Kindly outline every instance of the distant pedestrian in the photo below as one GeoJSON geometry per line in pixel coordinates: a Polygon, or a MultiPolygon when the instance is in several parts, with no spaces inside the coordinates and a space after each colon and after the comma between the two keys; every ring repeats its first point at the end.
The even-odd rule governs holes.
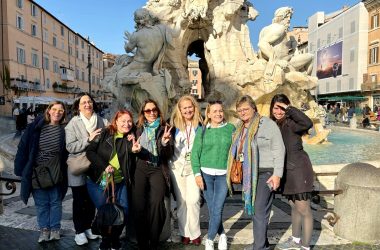
{"type": "Polygon", "coordinates": [[[39,243],[51,240],[59,240],[62,214],[62,202],[67,190],[67,180],[66,176],[67,166],[66,162],[68,154],[65,147],[65,133],[64,129],[65,115],[65,107],[62,102],[56,101],[49,104],[45,112],[44,116],[39,116],[34,122],[30,124],[21,138],[16,155],[14,163],[14,174],[22,177],[20,196],[22,201],[27,204],[30,195],[32,193],[36,207],[38,227],[41,232],[38,241],[39,243]],[[44,174],[48,168],[51,175],[48,178],[40,178],[40,174],[44,174]],[[44,171],[38,171],[36,170],[44,167],[44,171]],[[53,173],[58,178],[51,178],[53,173]],[[49,183],[45,182],[50,179],[49,183]]]}
{"type": "Polygon", "coordinates": [[[15,105],[12,115],[13,113],[13,117],[15,120],[16,130],[15,137],[18,136],[20,136],[22,132],[22,128],[20,113],[19,104],[15,104],[15,105]]]}

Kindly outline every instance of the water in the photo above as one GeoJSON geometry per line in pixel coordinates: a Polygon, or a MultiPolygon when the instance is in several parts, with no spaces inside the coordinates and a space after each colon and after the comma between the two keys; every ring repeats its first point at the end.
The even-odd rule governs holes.
{"type": "Polygon", "coordinates": [[[309,145],[304,144],[305,151],[309,154],[311,161],[313,165],[337,164],[344,163],[351,163],[361,161],[371,161],[380,159],[380,133],[369,133],[352,130],[334,128],[328,137],[329,144],[309,145]]]}

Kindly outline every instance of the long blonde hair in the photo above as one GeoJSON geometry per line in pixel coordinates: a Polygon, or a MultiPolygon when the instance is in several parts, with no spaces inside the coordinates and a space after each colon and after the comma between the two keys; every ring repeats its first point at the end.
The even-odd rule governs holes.
{"type": "Polygon", "coordinates": [[[195,129],[199,125],[197,124],[202,123],[202,118],[199,106],[197,102],[194,97],[189,95],[185,95],[180,98],[175,106],[171,116],[170,123],[180,130],[181,131],[185,131],[186,127],[186,123],[182,115],[180,110],[181,102],[186,100],[191,102],[193,106],[194,110],[194,115],[192,119],[192,125],[195,129]]]}

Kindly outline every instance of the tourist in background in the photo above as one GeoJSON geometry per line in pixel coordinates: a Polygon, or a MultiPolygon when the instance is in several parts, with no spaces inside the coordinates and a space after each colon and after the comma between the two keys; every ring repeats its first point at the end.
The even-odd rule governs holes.
{"type": "MultiPolygon", "coordinates": [[[[104,127],[108,125],[108,121],[97,114],[97,106],[93,97],[86,93],[81,93],[73,103],[73,117],[65,128],[66,134],[66,150],[70,153],[69,158],[73,158],[77,157],[81,154],[86,154],[86,149],[90,143],[92,141],[99,135],[104,127]]],[[[96,239],[100,236],[92,234],[91,225],[95,215],[95,207],[88,193],[86,182],[87,178],[86,173],[76,174],[72,174],[69,167],[68,176],[68,184],[71,188],[73,197],[72,209],[75,232],[75,237],[74,239],[77,245],[82,245],[88,243],[88,239],[96,239]]]]}
{"type": "Polygon", "coordinates": [[[292,227],[292,236],[286,242],[277,244],[277,249],[310,249],[310,244],[313,228],[313,219],[310,204],[312,196],[311,193],[313,189],[313,169],[308,154],[303,150],[302,139],[302,135],[306,134],[313,124],[310,118],[301,111],[294,107],[290,106],[290,102],[287,96],[283,94],[277,94],[272,99],[270,107],[270,118],[275,121],[279,127],[281,131],[286,150],[286,159],[285,176],[283,184],[283,193],[287,198],[291,207],[292,227]]]}
{"type": "Polygon", "coordinates": [[[37,117],[34,122],[30,124],[21,138],[16,155],[14,165],[14,171],[17,176],[22,176],[21,183],[20,197],[26,205],[31,193],[33,196],[37,212],[37,220],[40,233],[38,241],[39,243],[51,240],[60,240],[60,233],[62,213],[62,202],[67,190],[67,167],[66,162],[68,154],[65,147],[65,133],[64,129],[65,115],[66,111],[63,102],[56,101],[49,104],[43,116],[37,117]],[[43,188],[31,179],[36,178],[35,173],[36,168],[54,160],[57,166],[59,181],[52,185],[43,188]]]}
{"type": "Polygon", "coordinates": [[[196,131],[201,129],[202,118],[198,104],[192,96],[187,95],[180,98],[175,106],[171,119],[171,124],[175,127],[172,134],[174,138],[174,154],[171,163],[171,178],[177,205],[177,212],[179,232],[182,243],[186,245],[190,243],[190,242],[195,245],[200,245],[201,241],[200,220],[200,189],[196,184],[194,175],[191,166],[190,158],[196,131]]]}
{"type": "MultiPolygon", "coordinates": [[[[91,163],[89,170],[85,173],[88,175],[87,184],[88,192],[97,209],[106,204],[108,196],[105,192],[107,178],[112,173],[115,185],[115,193],[116,201],[124,210],[124,219],[127,219],[128,209],[128,190],[131,185],[131,173],[135,167],[134,154],[132,154],[134,135],[133,115],[127,110],[119,110],[113,117],[109,126],[101,132],[99,138],[91,141],[86,150],[87,157],[91,163]]],[[[100,244],[100,249],[117,249],[121,248],[121,243],[119,239],[123,228],[117,228],[112,230],[112,236],[106,235],[102,235],[102,241],[100,244]]]]}
{"type": "Polygon", "coordinates": [[[157,104],[154,100],[148,99],[143,102],[140,110],[137,124],[136,141],[135,146],[141,150],[136,151],[137,160],[136,165],[136,170],[134,174],[134,181],[132,185],[132,203],[135,222],[136,233],[138,244],[140,250],[153,250],[158,248],[159,238],[165,222],[166,216],[166,210],[164,202],[164,197],[169,194],[170,184],[169,161],[172,156],[173,143],[171,133],[171,127],[167,126],[164,118],[157,104]]]}
{"type": "Polygon", "coordinates": [[[224,112],[222,102],[217,101],[209,103],[206,109],[205,114],[204,128],[198,129],[195,137],[191,154],[191,164],[197,186],[203,190],[209,213],[208,234],[205,244],[205,250],[214,250],[214,240],[217,234],[219,235],[218,249],[223,250],[227,249],[227,239],[222,222],[222,215],[225,201],[227,194],[227,188],[226,177],[228,152],[231,145],[232,132],[236,129],[232,124],[226,122],[224,118],[224,112]]]}
{"type": "Polygon", "coordinates": [[[233,160],[239,160],[242,164],[243,177],[242,180],[242,188],[244,204],[244,211],[249,215],[253,215],[253,223],[254,227],[253,234],[254,241],[253,245],[247,246],[245,250],[263,250],[268,249],[269,245],[267,235],[269,219],[274,195],[273,191],[277,189],[280,185],[280,180],[283,176],[283,172],[285,155],[285,149],[280,130],[276,124],[268,118],[261,116],[257,111],[256,104],[250,96],[244,95],[237,100],[236,105],[236,110],[239,117],[240,121],[237,125],[237,129],[232,139],[233,143],[229,152],[227,182],[232,195],[232,186],[230,178],[233,160]]]}

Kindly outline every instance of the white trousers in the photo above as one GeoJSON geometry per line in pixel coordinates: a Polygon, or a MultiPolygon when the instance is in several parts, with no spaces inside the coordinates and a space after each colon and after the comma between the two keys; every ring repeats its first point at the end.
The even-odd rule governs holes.
{"type": "Polygon", "coordinates": [[[188,237],[192,240],[196,239],[201,235],[200,226],[200,188],[196,185],[195,178],[193,174],[186,176],[181,176],[182,169],[172,169],[171,172],[172,183],[176,197],[177,209],[178,224],[179,230],[180,235],[184,237],[188,237]]]}

